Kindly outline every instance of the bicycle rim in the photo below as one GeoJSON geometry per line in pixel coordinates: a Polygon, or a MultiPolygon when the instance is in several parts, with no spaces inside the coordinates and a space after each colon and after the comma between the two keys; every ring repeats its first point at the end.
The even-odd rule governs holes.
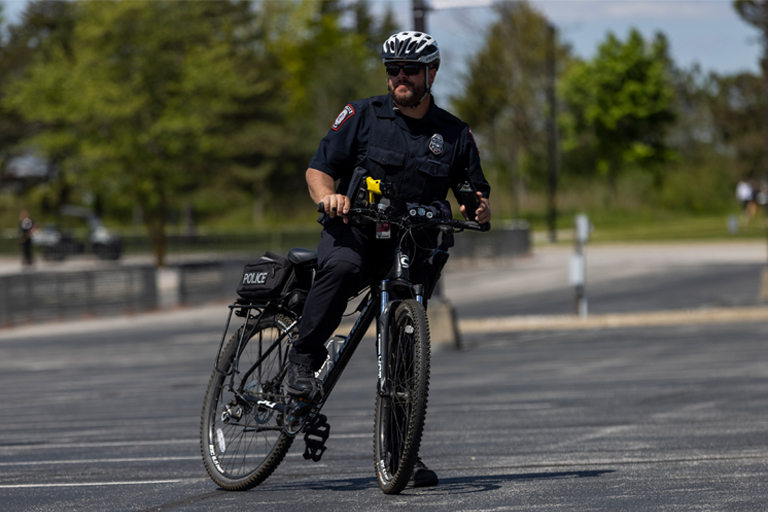
{"type": "Polygon", "coordinates": [[[387,397],[377,395],[374,428],[374,460],[378,483],[385,494],[397,494],[406,486],[411,476],[419,450],[426,414],[430,360],[429,333],[426,314],[421,304],[414,300],[405,300],[396,308],[390,330],[388,371],[389,371],[391,395],[387,397]]]}
{"type": "Polygon", "coordinates": [[[210,379],[204,402],[201,423],[201,448],[205,467],[213,481],[226,490],[247,490],[261,483],[277,468],[294,440],[282,432],[282,413],[271,407],[258,403],[278,404],[285,403],[288,398],[281,393],[290,340],[295,333],[287,331],[287,318],[263,318],[250,338],[240,344],[241,328],[231,338],[220,356],[219,368],[230,372],[240,345],[238,371],[230,388],[231,378],[214,370],[210,379]]]}

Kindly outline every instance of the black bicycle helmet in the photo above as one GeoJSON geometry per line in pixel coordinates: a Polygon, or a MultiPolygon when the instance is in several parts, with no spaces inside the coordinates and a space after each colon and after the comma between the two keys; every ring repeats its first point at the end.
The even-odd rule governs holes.
{"type": "Polygon", "coordinates": [[[382,60],[385,65],[392,62],[414,62],[423,64],[427,67],[437,69],[440,64],[440,51],[436,40],[431,36],[423,32],[407,31],[391,35],[384,44],[381,52],[382,60]]]}

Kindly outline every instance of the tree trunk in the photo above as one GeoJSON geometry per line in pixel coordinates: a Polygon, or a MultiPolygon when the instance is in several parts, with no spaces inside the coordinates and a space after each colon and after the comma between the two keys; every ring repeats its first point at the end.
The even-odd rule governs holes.
{"type": "Polygon", "coordinates": [[[618,176],[620,169],[619,159],[615,157],[611,157],[609,161],[607,176],[609,193],[608,196],[608,206],[613,207],[618,203],[618,176]]]}
{"type": "Polygon", "coordinates": [[[142,212],[145,225],[149,234],[156,265],[159,268],[164,268],[167,248],[166,227],[167,209],[162,207],[158,208],[149,208],[143,205],[142,212]]]}
{"type": "Polygon", "coordinates": [[[150,227],[150,236],[152,244],[152,248],[155,259],[156,267],[161,268],[165,267],[166,248],[166,242],[165,223],[161,221],[156,223],[150,227]]]}
{"type": "Polygon", "coordinates": [[[253,201],[252,218],[254,224],[259,225],[263,223],[264,217],[264,199],[260,196],[255,196],[253,201]]]}

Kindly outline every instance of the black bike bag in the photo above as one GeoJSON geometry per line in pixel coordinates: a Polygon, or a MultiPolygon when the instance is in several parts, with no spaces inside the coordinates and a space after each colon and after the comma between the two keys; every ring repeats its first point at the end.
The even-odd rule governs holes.
{"type": "Polygon", "coordinates": [[[257,261],[258,262],[246,264],[237,291],[238,295],[243,298],[253,300],[272,300],[281,298],[296,285],[296,274],[293,264],[287,259],[270,252],[268,252],[257,261]]]}

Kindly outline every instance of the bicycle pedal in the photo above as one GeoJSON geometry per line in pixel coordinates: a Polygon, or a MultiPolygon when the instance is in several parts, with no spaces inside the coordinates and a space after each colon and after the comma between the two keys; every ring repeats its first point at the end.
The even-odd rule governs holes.
{"type": "Polygon", "coordinates": [[[319,415],[312,424],[304,428],[306,432],[304,438],[306,445],[305,451],[303,455],[304,459],[311,459],[316,462],[320,461],[326,449],[325,442],[328,439],[330,431],[330,426],[327,422],[327,418],[323,415],[319,415]]]}
{"type": "Polygon", "coordinates": [[[307,420],[313,406],[314,405],[301,399],[298,399],[289,403],[286,409],[285,420],[283,427],[284,432],[291,437],[293,437],[305,428],[307,420]]]}

